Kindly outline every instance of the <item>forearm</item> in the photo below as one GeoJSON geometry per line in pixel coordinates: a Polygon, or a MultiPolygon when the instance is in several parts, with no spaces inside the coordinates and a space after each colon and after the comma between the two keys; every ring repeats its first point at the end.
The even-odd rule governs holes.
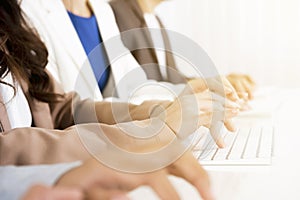
{"type": "Polygon", "coordinates": [[[109,124],[122,123],[126,122],[135,121],[146,120],[150,118],[151,114],[154,111],[152,110],[158,106],[159,106],[163,108],[166,108],[172,103],[168,101],[158,101],[152,100],[154,101],[146,101],[139,105],[130,104],[124,103],[114,103],[109,106],[110,107],[106,109],[106,112],[102,112],[97,110],[98,118],[99,119],[101,119],[105,117],[109,120],[105,121],[109,124]]]}
{"type": "Polygon", "coordinates": [[[140,105],[137,105],[119,102],[104,102],[106,101],[98,102],[94,102],[89,100],[85,100],[76,106],[75,119],[75,124],[84,123],[97,123],[97,122],[106,124],[110,125],[118,123],[122,123],[132,121],[149,119],[153,109],[159,105],[164,108],[168,107],[172,103],[168,101],[149,101],[145,102],[140,105]]]}
{"type": "MultiPolygon", "coordinates": [[[[106,125],[103,125],[100,127],[103,134],[108,140],[110,142],[105,142],[106,144],[111,145],[112,148],[106,148],[110,151],[121,149],[123,151],[128,152],[141,153],[154,152],[160,149],[168,144],[175,139],[176,135],[174,133],[164,122],[157,118],[156,118],[146,120],[128,122],[110,126],[106,125]]],[[[98,137],[101,136],[101,133],[97,132],[98,137]]],[[[108,155],[111,152],[107,152],[108,155]]]]}
{"type": "Polygon", "coordinates": [[[115,125],[109,125],[97,123],[76,125],[64,130],[53,130],[38,128],[22,128],[14,129],[1,135],[0,136],[0,165],[22,165],[67,162],[71,162],[79,160],[85,160],[91,157],[95,153],[103,152],[108,144],[112,142],[123,148],[129,148],[134,151],[137,150],[142,150],[153,147],[151,145],[155,144],[157,138],[164,144],[173,133],[162,121],[154,121],[149,119],[143,121],[135,122],[131,122],[115,125]],[[155,136],[147,140],[143,139],[139,140],[133,137],[129,137],[128,133],[138,136],[141,134],[154,134],[155,136]],[[91,148],[88,147],[92,144],[91,148]]]}

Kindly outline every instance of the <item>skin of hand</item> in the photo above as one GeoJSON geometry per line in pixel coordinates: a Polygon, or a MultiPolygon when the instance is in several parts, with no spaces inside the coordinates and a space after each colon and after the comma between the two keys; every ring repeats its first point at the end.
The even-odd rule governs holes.
{"type": "MultiPolygon", "coordinates": [[[[187,137],[195,131],[201,126],[206,126],[204,127],[210,128],[213,123],[220,121],[224,123],[228,130],[233,131],[235,129],[231,121],[231,118],[237,115],[239,110],[237,104],[209,91],[205,91],[205,92],[193,94],[194,95],[182,95],[166,108],[164,108],[157,106],[152,113],[152,115],[157,116],[163,121],[175,132],[177,136],[182,137],[187,137]]],[[[218,135],[214,133],[213,137],[215,140],[217,145],[221,148],[225,146],[223,139],[218,135]]]]}
{"type": "Polygon", "coordinates": [[[82,191],[78,189],[74,188],[58,187],[52,187],[41,185],[36,185],[32,187],[31,187],[21,200],[39,200],[43,199],[48,200],[64,200],[69,199],[76,200],[80,200],[84,199],[84,195],[82,191]]]}
{"type": "MultiPolygon", "coordinates": [[[[230,109],[232,109],[232,112],[237,114],[244,105],[244,101],[241,101],[236,91],[227,78],[222,76],[217,76],[219,77],[206,78],[208,79],[197,78],[189,80],[185,88],[181,94],[181,96],[190,94],[199,93],[208,90],[226,98],[226,102],[231,105],[230,109]]],[[[236,130],[230,118],[227,118],[227,120],[225,120],[225,126],[226,126],[228,130],[232,131],[236,130]]]]}
{"type": "Polygon", "coordinates": [[[234,88],[226,77],[220,76],[217,77],[214,77],[205,79],[201,78],[195,78],[188,81],[186,86],[181,95],[184,95],[196,93],[200,93],[206,90],[208,90],[226,98],[236,103],[239,99],[238,95],[234,88]]]}
{"type": "Polygon", "coordinates": [[[161,199],[168,200],[180,200],[179,196],[167,177],[167,175],[172,174],[183,178],[189,182],[195,187],[196,187],[202,197],[207,200],[214,199],[210,191],[209,179],[207,174],[190,152],[187,152],[171,165],[163,169],[152,172],[140,174],[135,174],[123,173],[112,169],[102,164],[93,158],[87,161],[81,166],[71,170],[64,174],[56,183],[56,187],[64,187],[80,189],[85,195],[85,199],[93,200],[104,199],[128,199],[125,194],[129,191],[143,185],[148,185],[154,190],[161,199]]]}
{"type": "MultiPolygon", "coordinates": [[[[105,102],[107,101],[100,102],[96,102],[94,107],[97,117],[97,121],[102,123],[109,124],[113,124],[127,122],[135,120],[140,120],[149,119],[149,113],[153,113],[152,109],[156,106],[159,105],[164,108],[167,108],[173,103],[169,101],[163,101],[153,100],[151,101],[145,101],[140,105],[136,105],[120,102],[105,102]]],[[[221,96],[226,96],[227,102],[231,101],[237,103],[233,110],[239,110],[240,106],[240,100],[234,89],[231,85],[229,81],[224,77],[214,77],[216,78],[203,79],[199,78],[190,80],[183,91],[179,96],[180,97],[188,95],[192,95],[197,93],[201,93],[206,91],[210,88],[209,90],[221,96]]]]}
{"type": "Polygon", "coordinates": [[[231,74],[226,77],[238,93],[239,97],[245,100],[253,99],[253,92],[255,88],[255,83],[252,78],[248,75],[244,74],[231,74]]]}

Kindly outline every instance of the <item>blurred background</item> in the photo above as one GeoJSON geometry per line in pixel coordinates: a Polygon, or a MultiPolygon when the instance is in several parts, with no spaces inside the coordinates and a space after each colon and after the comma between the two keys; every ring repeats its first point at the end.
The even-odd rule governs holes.
{"type": "Polygon", "coordinates": [[[165,2],[158,7],[157,12],[168,29],[184,34],[196,42],[209,54],[221,73],[237,72],[248,73],[253,76],[257,83],[264,86],[300,87],[300,0],[170,0],[165,2]]]}

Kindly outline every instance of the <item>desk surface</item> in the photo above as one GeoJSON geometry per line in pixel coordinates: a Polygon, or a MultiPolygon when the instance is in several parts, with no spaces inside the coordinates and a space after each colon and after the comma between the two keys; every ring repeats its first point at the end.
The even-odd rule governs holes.
{"type": "MultiPolygon", "coordinates": [[[[267,93],[266,100],[260,99],[261,103],[271,102],[275,105],[270,115],[263,114],[258,112],[254,112],[242,115],[234,120],[239,127],[247,127],[256,125],[273,125],[276,129],[274,149],[274,156],[272,166],[234,166],[228,167],[224,166],[206,167],[211,179],[212,184],[212,188],[217,199],[224,200],[261,200],[270,199],[274,200],[289,199],[300,199],[300,120],[299,116],[300,110],[300,89],[279,89],[275,90],[273,88],[271,93],[267,93]]],[[[178,190],[183,200],[193,200],[201,199],[195,190],[187,183],[183,180],[175,177],[170,177],[174,185],[178,190]]],[[[152,200],[157,198],[153,192],[147,187],[142,187],[129,194],[132,199],[152,200]]]]}

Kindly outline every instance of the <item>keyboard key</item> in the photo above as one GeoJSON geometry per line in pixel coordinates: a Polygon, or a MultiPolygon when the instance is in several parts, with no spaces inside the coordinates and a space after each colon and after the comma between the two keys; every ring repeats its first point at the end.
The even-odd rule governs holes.
{"type": "Polygon", "coordinates": [[[260,138],[259,148],[258,155],[259,158],[266,158],[271,157],[272,153],[273,137],[273,133],[274,131],[272,127],[264,127],[260,138]]]}
{"type": "Polygon", "coordinates": [[[192,144],[191,146],[194,151],[199,151],[204,149],[205,142],[207,137],[208,137],[209,133],[209,131],[207,130],[202,131],[204,130],[199,131],[199,129],[195,134],[194,138],[193,139],[192,144]]]}
{"type": "Polygon", "coordinates": [[[265,127],[263,128],[255,127],[253,128],[243,128],[239,129],[236,133],[226,132],[224,139],[226,144],[226,148],[222,149],[218,149],[215,144],[209,133],[208,135],[209,141],[206,137],[202,142],[204,145],[204,150],[200,151],[194,151],[194,156],[199,159],[201,164],[206,166],[227,165],[270,165],[272,156],[274,135],[274,127],[265,127]]]}
{"type": "Polygon", "coordinates": [[[211,159],[216,151],[217,149],[217,147],[214,140],[210,135],[210,133],[206,138],[206,139],[204,143],[204,147],[202,151],[201,149],[201,153],[199,159],[202,160],[211,160],[211,159]]]}
{"type": "Polygon", "coordinates": [[[245,150],[242,155],[242,158],[245,159],[253,159],[257,157],[257,155],[260,139],[261,134],[262,130],[262,128],[258,127],[253,127],[255,128],[251,128],[250,134],[249,134],[245,150]]]}
{"type": "MultiPolygon", "coordinates": [[[[217,123],[213,123],[209,129],[209,130],[211,137],[215,140],[213,141],[219,142],[220,140],[220,139],[224,138],[225,134],[226,136],[227,130],[222,122],[215,122],[217,123]]],[[[219,144],[223,146],[223,144],[221,143],[219,144]]]]}
{"type": "Polygon", "coordinates": [[[202,152],[197,150],[193,151],[193,155],[198,161],[199,159],[199,158],[202,152]]]}
{"type": "Polygon", "coordinates": [[[216,153],[218,149],[219,148],[215,145],[213,148],[209,149],[207,149],[205,153],[204,153],[200,156],[200,160],[206,161],[207,160],[213,160],[213,158],[216,153]]]}
{"type": "Polygon", "coordinates": [[[218,150],[213,158],[213,160],[225,160],[231,148],[238,133],[237,132],[239,131],[237,131],[233,133],[232,132],[228,132],[225,137],[224,139],[226,146],[226,147],[222,149],[218,149],[218,150]]]}
{"type": "Polygon", "coordinates": [[[229,155],[227,155],[227,159],[232,159],[236,160],[237,159],[241,159],[242,154],[244,151],[245,146],[247,141],[248,136],[250,132],[250,129],[246,128],[248,129],[240,129],[238,133],[237,137],[234,142],[233,146],[229,153],[229,155]]]}

